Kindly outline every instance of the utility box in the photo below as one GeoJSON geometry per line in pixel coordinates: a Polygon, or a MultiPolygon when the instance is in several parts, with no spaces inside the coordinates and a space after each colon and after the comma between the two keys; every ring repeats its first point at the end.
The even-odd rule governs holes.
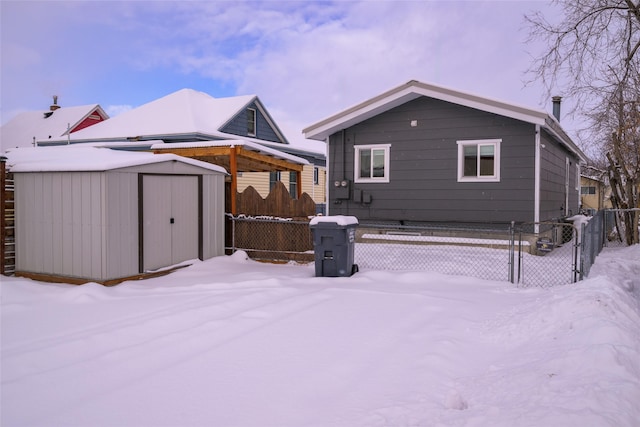
{"type": "Polygon", "coordinates": [[[358,271],[358,267],[354,263],[355,231],[358,224],[357,218],[352,216],[319,216],[312,219],[310,223],[310,227],[313,235],[315,262],[315,277],[348,277],[358,271]]]}

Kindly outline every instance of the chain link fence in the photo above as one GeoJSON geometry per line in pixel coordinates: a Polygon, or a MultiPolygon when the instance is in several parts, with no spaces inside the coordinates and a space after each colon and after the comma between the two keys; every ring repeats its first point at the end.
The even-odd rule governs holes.
{"type": "Polygon", "coordinates": [[[639,238],[640,232],[640,207],[633,209],[608,209],[604,211],[604,244],[608,247],[613,247],[626,246],[640,242],[639,238]]]}
{"type": "Polygon", "coordinates": [[[579,265],[578,260],[579,248],[578,229],[570,222],[543,222],[541,223],[522,223],[513,225],[514,235],[513,245],[509,263],[511,268],[510,281],[520,287],[547,287],[577,282],[579,278],[579,265]]]}
{"type": "MultiPolygon", "coordinates": [[[[524,223],[472,225],[436,224],[360,223],[357,228],[354,249],[354,262],[360,270],[402,270],[429,271],[443,274],[462,275],[489,280],[509,281],[520,287],[545,287],[573,283],[588,276],[591,266],[604,246],[624,244],[615,237],[620,234],[610,211],[600,211],[583,224],[577,226],[570,222],[524,223]]],[[[308,222],[283,218],[227,216],[227,249],[231,252],[241,249],[254,259],[285,262],[292,261],[306,263],[314,262],[313,234],[308,222]]]]}
{"type": "Polygon", "coordinates": [[[581,257],[581,275],[580,279],[587,277],[596,258],[600,253],[604,247],[622,247],[634,244],[640,243],[640,208],[634,209],[609,209],[596,212],[583,227],[581,234],[582,238],[581,257]]]}
{"type": "Polygon", "coordinates": [[[293,220],[289,218],[233,216],[227,213],[226,220],[226,250],[230,253],[240,250],[245,251],[253,259],[260,260],[285,262],[290,261],[303,262],[314,262],[313,240],[308,221],[293,220]]]}
{"type": "Polygon", "coordinates": [[[606,211],[599,211],[589,218],[588,223],[582,224],[581,235],[582,240],[581,255],[581,264],[580,279],[587,277],[593,264],[605,245],[607,232],[605,227],[606,221],[606,211]]]}
{"type": "Polygon", "coordinates": [[[360,223],[356,232],[356,242],[354,259],[360,270],[370,269],[391,270],[420,270],[448,274],[465,275],[490,280],[508,280],[508,272],[506,264],[510,242],[510,232],[508,227],[492,225],[482,226],[475,225],[463,226],[422,224],[418,225],[407,225],[376,223],[360,223]]]}

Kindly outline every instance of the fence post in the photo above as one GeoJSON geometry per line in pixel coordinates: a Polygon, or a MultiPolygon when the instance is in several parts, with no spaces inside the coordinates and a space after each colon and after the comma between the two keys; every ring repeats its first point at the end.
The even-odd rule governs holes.
{"type": "Polygon", "coordinates": [[[508,262],[509,266],[508,271],[508,280],[512,283],[514,283],[514,266],[515,238],[514,221],[512,221],[509,230],[510,239],[509,246],[509,258],[508,262]]]}
{"type": "MultiPolygon", "coordinates": [[[[580,233],[580,255],[579,280],[583,280],[584,276],[585,264],[585,249],[587,246],[585,243],[586,239],[592,237],[586,235],[586,231],[587,227],[586,223],[582,223],[580,233]]],[[[593,247],[590,243],[589,247],[593,247]]],[[[575,283],[575,277],[574,280],[575,283]]]]}
{"type": "Polygon", "coordinates": [[[233,255],[236,251],[236,247],[235,230],[236,220],[235,216],[231,214],[231,233],[232,233],[231,240],[231,247],[232,253],[233,255]]]}

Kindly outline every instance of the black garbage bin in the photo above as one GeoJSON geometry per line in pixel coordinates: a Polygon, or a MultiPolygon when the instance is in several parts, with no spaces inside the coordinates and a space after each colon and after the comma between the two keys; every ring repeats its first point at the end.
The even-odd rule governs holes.
{"type": "Polygon", "coordinates": [[[358,268],[354,263],[355,230],[358,224],[357,218],[350,216],[321,216],[311,219],[310,226],[313,235],[315,262],[315,277],[347,277],[357,272],[358,268]]]}

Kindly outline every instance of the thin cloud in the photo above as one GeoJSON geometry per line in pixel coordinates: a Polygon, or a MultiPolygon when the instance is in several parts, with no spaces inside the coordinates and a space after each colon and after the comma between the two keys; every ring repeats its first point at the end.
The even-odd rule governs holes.
{"type": "Polygon", "coordinates": [[[11,7],[2,6],[2,43],[12,43],[10,57],[3,50],[2,81],[2,113],[48,103],[51,95],[63,92],[66,105],[94,103],[120,105],[142,103],[140,80],[148,75],[144,96],[164,96],[177,88],[190,87],[218,96],[214,88],[230,88],[235,94],[256,94],[291,127],[302,127],[411,79],[417,79],[533,107],[539,105],[541,90],[534,85],[523,89],[523,73],[529,61],[521,30],[525,11],[546,6],[539,2],[416,2],[412,1],[284,2],[173,2],[126,1],[122,2],[39,2],[37,9],[32,2],[11,2],[11,7]],[[5,59],[18,58],[26,70],[21,73],[8,67],[5,59]],[[113,99],[114,87],[119,90],[120,99],[113,99]],[[29,66],[35,61],[46,66],[29,66]]]}

